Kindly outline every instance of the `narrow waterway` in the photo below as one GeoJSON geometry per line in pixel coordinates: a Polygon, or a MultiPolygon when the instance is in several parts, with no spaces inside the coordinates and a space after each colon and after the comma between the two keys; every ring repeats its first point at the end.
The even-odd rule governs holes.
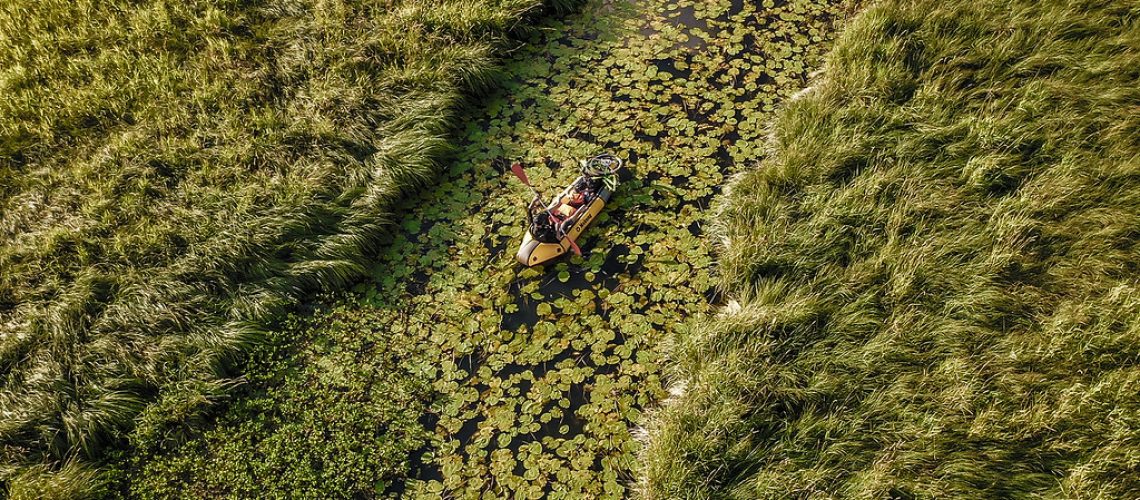
{"type": "Polygon", "coordinates": [[[835,2],[645,1],[630,3],[594,0],[568,19],[547,21],[508,61],[500,91],[469,111],[453,161],[436,186],[402,204],[402,225],[375,264],[375,282],[364,292],[387,325],[422,342],[434,360],[424,371],[444,399],[421,421],[435,431],[434,442],[416,458],[416,477],[402,492],[417,497],[619,497],[628,494],[636,467],[636,428],[643,411],[665,396],[663,355],[671,338],[717,306],[711,244],[702,236],[711,217],[710,204],[727,177],[763,155],[764,128],[777,104],[805,86],[808,73],[819,66],[838,8],[835,2]],[[627,159],[630,176],[580,243],[585,255],[526,270],[513,260],[521,236],[528,191],[499,166],[501,157],[533,162],[529,177],[549,196],[577,176],[576,160],[607,150],[627,159]]]}

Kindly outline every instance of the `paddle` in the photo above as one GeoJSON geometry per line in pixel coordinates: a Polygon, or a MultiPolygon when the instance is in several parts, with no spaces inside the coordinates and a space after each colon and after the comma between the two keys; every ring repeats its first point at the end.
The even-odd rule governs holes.
{"type": "Polygon", "coordinates": [[[511,164],[511,170],[514,174],[523,184],[532,189],[536,197],[540,195],[538,192],[533,186],[530,182],[526,174],[521,162],[516,161],[511,164]]]}
{"type": "Polygon", "coordinates": [[[575,255],[581,256],[582,252],[575,240],[568,235],[566,235],[567,240],[568,240],[575,255]]]}

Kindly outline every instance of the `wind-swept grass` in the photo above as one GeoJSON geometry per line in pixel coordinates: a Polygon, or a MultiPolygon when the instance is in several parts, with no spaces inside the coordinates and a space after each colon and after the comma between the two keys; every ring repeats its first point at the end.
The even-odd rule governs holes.
{"type": "Polygon", "coordinates": [[[227,390],[233,357],[259,338],[261,325],[309,291],[338,288],[361,274],[390,215],[387,210],[404,191],[431,178],[455,108],[465,94],[487,84],[502,37],[543,3],[538,0],[251,1],[201,0],[183,2],[55,0],[0,4],[0,493],[32,495],[62,467],[61,485],[83,483],[84,465],[137,424],[159,436],[174,435],[168,425],[189,419],[227,390]]]}
{"type": "Polygon", "coordinates": [[[721,316],[676,339],[672,353],[679,395],[652,420],[643,489],[650,498],[856,497],[861,498],[1134,498],[1140,495],[1140,125],[1140,7],[1128,2],[883,0],[852,21],[828,58],[826,72],[806,95],[790,103],[775,122],[769,156],[732,184],[717,218],[725,289],[735,300],[721,316]]]}

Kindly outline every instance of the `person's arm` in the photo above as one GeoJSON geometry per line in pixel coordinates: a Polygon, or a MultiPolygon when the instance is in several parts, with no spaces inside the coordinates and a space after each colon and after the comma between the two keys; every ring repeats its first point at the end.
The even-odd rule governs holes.
{"type": "Polygon", "coordinates": [[[534,218],[537,212],[541,211],[545,209],[542,205],[541,198],[537,192],[534,197],[530,203],[527,210],[527,215],[528,227],[532,227],[534,223],[534,218]]]}

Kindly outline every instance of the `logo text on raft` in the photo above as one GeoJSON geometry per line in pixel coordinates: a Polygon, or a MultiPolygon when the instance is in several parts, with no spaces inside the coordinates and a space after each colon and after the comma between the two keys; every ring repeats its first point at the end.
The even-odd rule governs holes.
{"type": "Polygon", "coordinates": [[[587,212],[584,217],[582,223],[584,225],[588,225],[592,220],[595,214],[591,212],[587,212]]]}

